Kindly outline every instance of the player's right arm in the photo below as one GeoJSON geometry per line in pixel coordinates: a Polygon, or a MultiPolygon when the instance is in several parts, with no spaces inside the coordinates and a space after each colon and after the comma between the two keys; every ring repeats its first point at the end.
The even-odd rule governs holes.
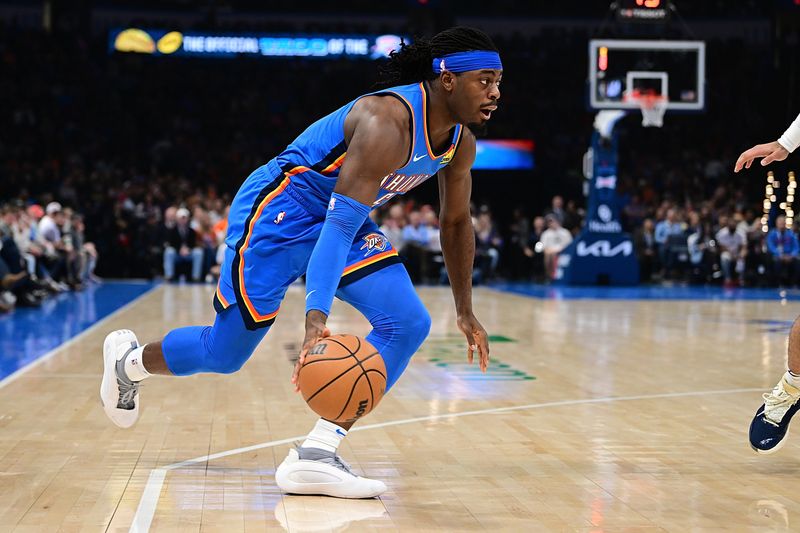
{"type": "Polygon", "coordinates": [[[342,165],[321,232],[310,259],[306,274],[306,317],[304,342],[292,379],[295,384],[299,370],[309,349],[323,337],[329,335],[326,322],[355,235],[366,219],[380,189],[381,180],[405,164],[411,142],[409,130],[410,117],[405,106],[394,98],[382,97],[366,97],[356,103],[345,121],[345,140],[347,144],[347,154],[342,165]]]}
{"type": "Polygon", "coordinates": [[[774,161],[782,161],[800,145],[800,114],[778,140],[768,143],[756,145],[742,153],[737,160],[733,171],[738,172],[743,168],[749,169],[754,159],[762,157],[761,165],[765,166],[774,161]]]}

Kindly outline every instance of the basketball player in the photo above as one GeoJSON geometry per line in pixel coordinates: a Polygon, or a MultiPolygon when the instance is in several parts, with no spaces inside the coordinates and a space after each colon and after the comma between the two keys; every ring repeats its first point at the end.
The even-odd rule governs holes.
{"type": "MultiPolygon", "coordinates": [[[[771,392],[763,394],[764,402],[757,412],[750,425],[749,436],[751,447],[760,454],[767,454],[777,452],[784,444],[790,421],[800,407],[800,333],[800,320],[796,319],[790,331],[788,343],[788,369],[776,386],[771,392]]],[[[769,143],[757,145],[742,153],[736,162],[734,171],[738,172],[743,168],[749,168],[755,158],[763,158],[760,165],[765,166],[774,161],[782,161],[800,145],[800,114],[791,125],[778,140],[769,143]]]]}
{"type": "MultiPolygon", "coordinates": [[[[387,390],[396,382],[430,331],[430,317],[416,293],[394,247],[368,217],[370,211],[438,173],[441,202],[441,242],[456,305],[458,327],[466,337],[469,362],[477,349],[481,370],[487,369],[489,351],[487,334],[472,312],[471,279],[475,240],[470,215],[471,173],[477,143],[472,130],[480,133],[498,105],[502,66],[496,47],[484,32],[460,26],[406,46],[393,53],[382,73],[389,88],[360,97],[311,125],[277,157],[253,172],[242,185],[231,205],[225,260],[213,301],[217,316],[213,326],[180,328],[169,332],[162,341],[140,345],[131,330],[111,332],[104,342],[105,369],[100,392],[106,413],[118,427],[131,427],[139,415],[138,383],[153,374],[185,376],[200,372],[233,373],[248,359],[275,320],[287,287],[304,272],[307,276],[305,338],[292,382],[308,350],[320,339],[330,334],[325,325],[335,295],[363,313],[374,327],[366,339],[381,353],[387,368],[387,390]]],[[[276,484],[286,492],[350,498],[374,497],[385,491],[385,483],[356,475],[335,451],[353,423],[335,423],[320,419],[300,447],[292,450],[276,471],[276,484]]]]}

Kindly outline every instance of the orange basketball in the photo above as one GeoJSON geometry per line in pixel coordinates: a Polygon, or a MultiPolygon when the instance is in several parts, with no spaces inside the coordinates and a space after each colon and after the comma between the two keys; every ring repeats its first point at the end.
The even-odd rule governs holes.
{"type": "Polygon", "coordinates": [[[380,354],[371,344],[361,337],[343,334],[333,336],[323,339],[312,348],[307,355],[298,375],[298,384],[303,397],[313,411],[328,420],[339,422],[355,421],[370,412],[380,401],[384,393],[386,385],[386,371],[384,362],[380,354]]]}

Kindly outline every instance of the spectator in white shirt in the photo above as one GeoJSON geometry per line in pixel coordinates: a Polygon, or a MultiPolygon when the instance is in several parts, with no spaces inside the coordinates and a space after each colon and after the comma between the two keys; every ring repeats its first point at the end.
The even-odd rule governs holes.
{"type": "Polygon", "coordinates": [[[726,287],[733,286],[733,267],[735,264],[735,270],[740,283],[741,283],[745,265],[745,259],[747,252],[746,239],[737,229],[738,224],[736,219],[732,216],[728,217],[722,216],[719,220],[719,224],[722,228],[717,232],[716,238],[720,251],[720,259],[726,287]]]}
{"type": "Polygon", "coordinates": [[[40,240],[44,242],[49,251],[59,248],[61,243],[61,232],[57,221],[61,216],[62,206],[57,202],[52,202],[47,205],[45,212],[45,216],[39,221],[37,234],[40,240]]]}
{"type": "Polygon", "coordinates": [[[545,264],[547,279],[553,279],[556,267],[558,256],[562,250],[568,246],[572,240],[572,236],[570,232],[562,227],[557,217],[549,214],[546,218],[548,228],[542,233],[540,241],[543,247],[545,264]]]}

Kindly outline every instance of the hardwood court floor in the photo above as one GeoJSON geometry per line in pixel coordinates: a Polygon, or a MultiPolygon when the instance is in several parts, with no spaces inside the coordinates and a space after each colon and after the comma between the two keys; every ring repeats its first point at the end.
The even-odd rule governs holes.
{"type": "MultiPolygon", "coordinates": [[[[406,531],[510,530],[514,531],[800,531],[800,436],[774,456],[760,457],[747,447],[747,427],[763,392],[774,385],[785,365],[785,335],[781,327],[752,320],[792,320],[800,306],[775,302],[539,300],[479,288],[475,295],[476,312],[493,337],[491,370],[484,376],[464,364],[464,343],[457,334],[449,289],[423,288],[420,292],[433,317],[433,333],[396,387],[344,442],[340,452],[360,471],[386,481],[390,489],[380,500],[350,501],[282,495],[272,477],[291,443],[305,434],[316,420],[290,385],[291,359],[302,336],[302,291],[291,288],[275,327],[239,374],[150,379],[142,388],[142,418],[132,430],[118,430],[105,418],[98,401],[102,339],[111,328],[132,327],[143,341],[159,338],[171,327],[212,321],[211,288],[168,286],[156,289],[0,390],[0,531],[144,531],[359,531],[378,528],[406,531]]],[[[334,332],[367,333],[367,324],[352,308],[338,303],[329,324],[334,332]]]]}

